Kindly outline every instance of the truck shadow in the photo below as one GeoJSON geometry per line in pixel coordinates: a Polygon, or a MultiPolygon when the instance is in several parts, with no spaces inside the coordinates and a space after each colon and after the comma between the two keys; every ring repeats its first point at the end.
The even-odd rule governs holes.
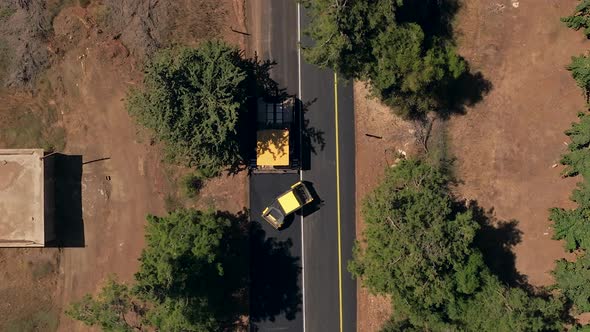
{"type": "Polygon", "coordinates": [[[302,215],[304,218],[314,213],[320,209],[324,204],[324,202],[320,197],[314,187],[312,183],[308,181],[303,181],[307,187],[310,193],[313,198],[312,202],[305,206],[299,211],[296,213],[302,215]]]}
{"type": "Polygon", "coordinates": [[[299,283],[301,270],[299,257],[294,257],[291,252],[293,244],[291,239],[279,240],[273,237],[268,237],[258,222],[251,222],[249,231],[250,243],[250,326],[252,331],[257,331],[259,323],[268,321],[273,322],[279,317],[292,321],[301,310],[302,302],[302,295],[299,283]]]}
{"type": "Polygon", "coordinates": [[[298,213],[293,213],[293,214],[285,216],[282,227],[279,229],[282,230],[289,228],[292,225],[295,220],[295,215],[298,213]]]}

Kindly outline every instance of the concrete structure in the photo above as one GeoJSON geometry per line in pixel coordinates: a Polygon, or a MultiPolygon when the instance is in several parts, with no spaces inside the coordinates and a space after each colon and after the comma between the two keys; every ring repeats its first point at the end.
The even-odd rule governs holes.
{"type": "Polygon", "coordinates": [[[12,150],[0,149],[0,247],[43,247],[49,241],[54,240],[55,234],[53,223],[53,164],[52,158],[44,159],[44,151],[40,149],[26,149],[12,150]]]}

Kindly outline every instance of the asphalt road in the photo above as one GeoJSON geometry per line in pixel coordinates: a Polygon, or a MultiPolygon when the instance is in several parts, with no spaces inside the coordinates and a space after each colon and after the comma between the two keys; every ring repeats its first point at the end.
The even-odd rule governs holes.
{"type": "MultiPolygon", "coordinates": [[[[282,267],[296,275],[296,281],[282,273],[281,277],[289,279],[289,285],[275,284],[263,287],[256,279],[264,268],[253,253],[252,260],[257,262],[252,267],[253,287],[251,291],[252,301],[260,301],[259,294],[266,292],[273,293],[270,287],[277,287],[274,292],[297,297],[301,291],[301,306],[293,312],[292,300],[281,303],[266,301],[285,308],[275,315],[267,315],[262,308],[267,304],[252,303],[253,329],[260,331],[305,331],[356,331],[356,284],[346,269],[347,261],[351,258],[352,246],[355,237],[354,126],[352,85],[339,80],[336,90],[334,74],[331,70],[321,70],[302,61],[299,68],[298,48],[298,28],[297,3],[293,0],[254,0],[249,6],[249,20],[261,20],[250,24],[253,28],[249,33],[256,33],[257,49],[261,58],[275,60],[277,64],[271,73],[273,77],[287,93],[297,95],[304,105],[304,139],[306,148],[303,153],[304,167],[301,178],[311,183],[321,202],[320,206],[303,209],[303,221],[298,214],[287,229],[278,232],[265,223],[259,224],[266,238],[273,237],[275,242],[291,244],[286,251],[287,260],[302,268],[302,275],[290,266],[282,267]],[[286,294],[284,289],[288,289],[293,294],[286,294]]],[[[250,187],[250,207],[253,220],[257,220],[264,205],[272,201],[275,195],[285,190],[299,178],[292,174],[253,175],[250,187]]],[[[305,11],[301,9],[302,27],[306,25],[305,11]]],[[[261,242],[254,237],[254,242],[261,242]]]]}
{"type": "Polygon", "coordinates": [[[290,186],[299,180],[299,174],[263,174],[253,175],[250,180],[250,214],[252,222],[251,237],[251,276],[250,299],[250,311],[251,331],[303,331],[301,271],[301,225],[299,216],[291,216],[290,223],[284,230],[278,231],[260,217],[264,208],[277,196],[290,188],[290,186]]]}

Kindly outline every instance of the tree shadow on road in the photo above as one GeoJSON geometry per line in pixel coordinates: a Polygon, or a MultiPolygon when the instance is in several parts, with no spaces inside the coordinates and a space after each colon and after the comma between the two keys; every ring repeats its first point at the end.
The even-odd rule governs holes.
{"type": "Polygon", "coordinates": [[[257,222],[250,222],[250,255],[251,259],[250,288],[250,323],[253,330],[257,330],[256,323],[268,321],[274,322],[280,316],[284,316],[288,320],[294,320],[301,310],[302,302],[302,294],[298,283],[301,272],[299,257],[294,257],[290,252],[293,245],[291,240],[280,241],[272,237],[267,237],[266,233],[257,222]]]}
{"type": "Polygon", "coordinates": [[[299,131],[301,135],[301,163],[303,171],[311,169],[311,155],[317,155],[318,151],[323,151],[326,144],[323,131],[311,126],[310,121],[305,115],[310,111],[311,107],[318,100],[315,98],[306,102],[298,100],[298,112],[301,112],[300,119],[301,130],[299,131]]]}

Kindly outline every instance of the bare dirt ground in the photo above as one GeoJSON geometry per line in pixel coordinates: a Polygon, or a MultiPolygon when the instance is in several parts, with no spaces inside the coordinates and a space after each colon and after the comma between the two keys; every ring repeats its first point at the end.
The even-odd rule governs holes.
{"type": "MultiPolygon", "coordinates": [[[[414,126],[410,123],[403,121],[397,117],[386,107],[382,105],[376,100],[368,98],[368,91],[363,82],[354,82],[356,152],[356,230],[357,238],[361,237],[364,227],[361,212],[362,201],[381,181],[387,168],[395,162],[398,152],[403,151],[412,155],[418,149],[414,134],[414,126]],[[382,138],[370,137],[365,134],[376,136],[382,138]]],[[[358,322],[357,331],[370,332],[379,331],[383,323],[390,317],[392,311],[391,300],[386,297],[372,295],[358,283],[357,318],[358,322]]]]}
{"type": "MultiPolygon", "coordinates": [[[[243,26],[243,4],[242,0],[199,1],[199,6],[192,6],[193,0],[185,0],[168,7],[166,15],[152,14],[150,23],[142,15],[154,8],[143,8],[139,2],[92,1],[86,9],[75,5],[63,6],[53,19],[54,35],[46,45],[51,57],[51,65],[35,91],[16,93],[7,89],[0,97],[0,143],[3,147],[38,146],[45,144],[69,155],[82,156],[82,178],[80,184],[83,227],[83,247],[56,249],[0,250],[0,258],[3,268],[0,278],[0,331],[83,331],[89,329],[63,315],[63,310],[69,303],[97,290],[106,276],[115,273],[124,281],[130,281],[138,266],[137,259],[144,244],[143,229],[146,214],[164,214],[164,198],[177,188],[172,183],[177,179],[167,174],[158,145],[151,144],[148,134],[138,128],[123,109],[126,90],[140,82],[141,59],[152,51],[148,48],[162,46],[166,40],[192,45],[203,38],[218,37],[243,47],[243,36],[232,32],[230,28],[243,26]],[[154,39],[152,47],[144,39],[145,35],[120,35],[117,24],[132,27],[124,31],[142,31],[143,27],[152,24],[165,26],[154,39]],[[123,20],[130,10],[136,10],[133,19],[123,20]],[[30,123],[43,123],[30,130],[30,123]],[[200,18],[209,15],[206,26],[200,18]],[[135,3],[141,8],[130,8],[135,3]],[[124,24],[112,21],[121,19],[124,24]]],[[[245,174],[234,177],[224,177],[207,181],[195,205],[234,212],[241,211],[246,205],[245,174]]],[[[163,1],[158,6],[167,6],[163,1]]]]}
{"type": "Polygon", "coordinates": [[[465,56],[475,70],[480,70],[493,86],[488,96],[463,116],[457,116],[451,122],[450,130],[452,153],[457,159],[456,168],[458,178],[464,182],[456,189],[464,198],[476,200],[486,210],[492,209],[498,220],[516,220],[523,240],[515,248],[517,270],[528,277],[528,282],[536,286],[552,284],[551,272],[555,260],[564,256],[561,242],[551,240],[552,232],[548,218],[548,208],[570,206],[568,199],[577,179],[560,179],[561,167],[553,167],[566,149],[567,138],[563,133],[576,118],[576,113],[584,108],[584,98],[566,68],[571,56],[583,53],[589,45],[582,34],[568,29],[559,21],[560,17],[570,13],[578,2],[573,0],[519,1],[517,8],[509,1],[491,1],[467,0],[458,17],[458,28],[460,53],[465,56]]]}

